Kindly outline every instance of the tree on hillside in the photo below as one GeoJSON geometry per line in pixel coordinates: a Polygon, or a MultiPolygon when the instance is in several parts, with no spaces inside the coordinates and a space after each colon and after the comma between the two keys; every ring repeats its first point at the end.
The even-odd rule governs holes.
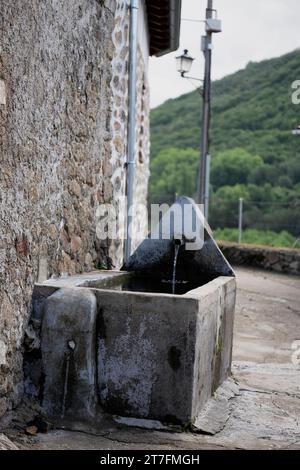
{"type": "Polygon", "coordinates": [[[149,193],[151,203],[173,203],[176,194],[182,195],[193,196],[196,190],[196,177],[199,164],[199,152],[193,149],[184,149],[169,148],[161,151],[152,162],[151,169],[151,173],[149,193]]]}
{"type": "Polygon", "coordinates": [[[250,173],[264,165],[262,158],[259,156],[254,156],[245,150],[240,148],[236,148],[217,153],[212,159],[211,178],[211,182],[214,188],[219,188],[226,185],[231,186],[238,184],[247,184],[250,173]]]}

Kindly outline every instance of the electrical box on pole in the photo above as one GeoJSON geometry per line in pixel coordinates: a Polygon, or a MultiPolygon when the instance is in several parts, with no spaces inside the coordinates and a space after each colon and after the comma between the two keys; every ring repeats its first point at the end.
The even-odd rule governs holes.
{"type": "Polygon", "coordinates": [[[220,20],[216,18],[206,19],[206,32],[209,33],[218,33],[222,32],[222,25],[221,20],[220,20]]]}
{"type": "Polygon", "coordinates": [[[201,39],[201,51],[204,52],[212,46],[211,42],[207,36],[202,36],[201,39]]]}

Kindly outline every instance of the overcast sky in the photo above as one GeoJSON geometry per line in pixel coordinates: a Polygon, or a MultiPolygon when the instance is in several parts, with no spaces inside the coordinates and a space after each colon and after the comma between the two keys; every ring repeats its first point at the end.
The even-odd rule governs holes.
{"type": "MultiPolygon", "coordinates": [[[[223,33],[213,35],[213,67],[212,71],[213,79],[218,79],[245,67],[249,61],[257,61],[278,56],[300,47],[300,0],[214,0],[214,6],[218,11],[218,16],[222,21],[223,33]]],[[[180,78],[176,70],[174,57],[179,53],[173,53],[164,57],[158,58],[150,58],[151,107],[155,107],[170,98],[192,91],[193,87],[187,80],[180,78]]],[[[190,74],[202,78],[203,72],[203,56],[200,50],[200,39],[204,32],[204,23],[197,23],[182,21],[181,28],[180,53],[186,47],[196,59],[190,74]]],[[[205,18],[205,10],[208,0],[182,0],[182,18],[201,19],[205,18]]],[[[300,77],[293,77],[293,79],[300,79],[300,77]]]]}

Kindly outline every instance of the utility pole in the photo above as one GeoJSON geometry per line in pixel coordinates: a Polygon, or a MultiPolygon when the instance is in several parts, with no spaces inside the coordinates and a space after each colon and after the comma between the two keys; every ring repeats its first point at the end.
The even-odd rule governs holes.
{"type": "Polygon", "coordinates": [[[206,168],[205,187],[204,207],[204,215],[206,219],[207,220],[208,220],[209,212],[209,192],[210,176],[210,172],[211,156],[208,154],[207,153],[206,160],[206,168]]]}
{"type": "Polygon", "coordinates": [[[242,240],[243,222],[243,198],[240,198],[239,201],[239,210],[238,227],[238,244],[241,244],[242,240]]]}
{"type": "MultiPolygon", "coordinates": [[[[197,203],[204,205],[204,214],[207,219],[208,215],[209,195],[209,175],[210,171],[209,138],[211,102],[211,73],[212,51],[212,37],[213,33],[218,33],[222,31],[221,21],[217,17],[217,13],[213,6],[213,0],[207,0],[206,17],[205,23],[206,27],[206,35],[202,36],[201,45],[201,50],[203,51],[205,60],[205,69],[202,92],[203,98],[202,128],[199,170],[197,180],[197,192],[196,197],[197,203]]],[[[184,54],[180,56],[176,57],[177,65],[177,69],[180,73],[182,77],[186,78],[195,79],[194,77],[187,77],[185,74],[189,72],[194,59],[188,54],[188,50],[184,50],[184,54]]]]}
{"type": "MultiPolygon", "coordinates": [[[[203,88],[203,106],[202,125],[201,148],[201,154],[200,167],[197,185],[197,202],[205,205],[205,190],[208,186],[206,183],[206,176],[207,172],[206,168],[207,164],[207,156],[209,153],[209,136],[211,97],[211,70],[212,48],[212,31],[206,27],[206,36],[202,37],[202,49],[204,53],[205,61],[205,68],[203,88]]],[[[206,21],[213,18],[213,0],[208,0],[206,12],[206,21]]],[[[208,214],[208,209],[204,211],[208,214]]]]}

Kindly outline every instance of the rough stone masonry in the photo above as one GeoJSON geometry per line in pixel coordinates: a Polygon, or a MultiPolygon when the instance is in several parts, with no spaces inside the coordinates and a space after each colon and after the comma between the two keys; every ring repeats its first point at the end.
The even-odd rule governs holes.
{"type": "MultiPolygon", "coordinates": [[[[122,262],[122,244],[108,241],[100,242],[96,235],[96,212],[100,203],[116,203],[125,191],[125,175],[127,104],[128,34],[129,14],[126,1],[98,0],[0,0],[1,30],[0,57],[0,318],[0,416],[18,403],[23,392],[22,355],[24,335],[30,310],[32,289],[35,282],[57,274],[89,271],[103,265],[118,267],[122,262]]],[[[136,193],[142,203],[147,195],[149,133],[148,124],[148,97],[147,64],[140,46],[138,71],[137,150],[137,176],[136,193]]],[[[137,222],[143,228],[145,221],[140,217],[137,222]]]]}

